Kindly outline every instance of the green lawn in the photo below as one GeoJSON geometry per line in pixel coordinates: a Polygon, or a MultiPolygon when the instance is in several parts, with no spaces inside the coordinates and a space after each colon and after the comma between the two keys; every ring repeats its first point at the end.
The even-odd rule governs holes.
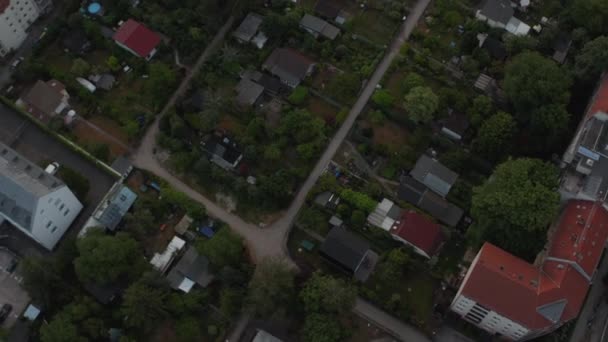
{"type": "Polygon", "coordinates": [[[352,28],[351,32],[364,37],[379,45],[386,45],[390,43],[398,26],[398,23],[386,17],[384,13],[374,10],[367,10],[365,11],[359,11],[351,20],[349,24],[352,28]]]}

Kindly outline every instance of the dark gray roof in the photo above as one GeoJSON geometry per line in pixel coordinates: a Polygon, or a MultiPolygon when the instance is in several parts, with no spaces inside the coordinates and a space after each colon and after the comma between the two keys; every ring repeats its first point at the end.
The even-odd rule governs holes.
{"type": "Polygon", "coordinates": [[[214,134],[207,142],[205,145],[206,150],[213,155],[231,164],[235,163],[239,158],[242,154],[237,148],[236,143],[231,140],[227,137],[220,137],[214,134]]]}
{"type": "Polygon", "coordinates": [[[486,0],[480,10],[481,14],[488,18],[492,20],[506,25],[513,16],[514,14],[514,9],[512,8],[509,0],[486,0]]]}
{"type": "Polygon", "coordinates": [[[241,23],[237,29],[233,32],[233,36],[238,39],[243,41],[248,42],[253,38],[258,31],[263,21],[263,16],[253,13],[249,13],[241,23]]]}
{"type": "Polygon", "coordinates": [[[332,40],[336,38],[340,31],[338,28],[330,24],[324,20],[315,16],[310,15],[306,13],[302,19],[301,18],[300,24],[302,27],[317,33],[327,38],[332,40]]]}
{"type": "Polygon", "coordinates": [[[327,235],[320,249],[320,252],[327,257],[340,265],[348,271],[355,272],[369,250],[369,244],[364,240],[349,232],[345,228],[335,227],[327,235]]]}
{"type": "Polygon", "coordinates": [[[111,165],[111,168],[117,172],[124,176],[125,175],[131,171],[133,166],[130,160],[124,156],[118,156],[111,165]]]}
{"type": "Polygon", "coordinates": [[[195,247],[190,246],[175,266],[170,271],[167,276],[167,280],[169,281],[171,287],[177,289],[185,278],[187,278],[201,286],[204,287],[208,286],[215,277],[210,272],[208,259],[204,256],[198,253],[195,247]]]}
{"type": "Polygon", "coordinates": [[[237,95],[236,102],[241,105],[245,105],[249,106],[253,105],[264,92],[264,87],[258,84],[247,78],[242,78],[236,87],[237,95]]]}
{"type": "Polygon", "coordinates": [[[452,171],[437,161],[424,154],[423,153],[410,173],[411,177],[424,184],[430,189],[444,197],[447,195],[452,186],[458,178],[458,174],[452,171]]]}
{"type": "MultiPolygon", "coordinates": [[[[27,104],[33,107],[44,114],[51,115],[54,113],[55,109],[59,107],[63,99],[63,96],[58,87],[54,87],[47,82],[38,80],[34,86],[30,89],[22,99],[27,104]]],[[[58,81],[48,81],[51,82],[56,82],[53,84],[58,84],[58,81]]]]}
{"type": "Polygon", "coordinates": [[[557,36],[555,40],[553,45],[554,53],[552,57],[555,61],[561,64],[564,63],[570,49],[572,42],[571,38],[564,32],[560,32],[557,36]]]}
{"type": "Polygon", "coordinates": [[[445,199],[430,191],[421,183],[408,176],[401,176],[400,185],[398,191],[398,198],[418,207],[445,224],[452,226],[457,225],[463,214],[463,210],[456,206],[446,201],[445,199]]]}
{"type": "Polygon", "coordinates": [[[312,60],[295,50],[288,48],[276,48],[266,60],[263,65],[263,69],[267,70],[272,74],[278,77],[285,83],[293,85],[297,85],[307,76],[310,66],[314,64],[312,60]]]}
{"type": "Polygon", "coordinates": [[[506,49],[503,43],[499,40],[492,37],[488,37],[484,42],[483,46],[494,59],[502,60],[506,58],[508,54],[506,49]]]}
{"type": "Polygon", "coordinates": [[[91,50],[92,46],[84,31],[76,29],[77,30],[72,30],[67,33],[62,39],[62,44],[64,48],[75,54],[82,54],[91,50]]]}
{"type": "Polygon", "coordinates": [[[137,198],[137,195],[127,187],[122,184],[109,199],[107,205],[100,215],[98,219],[108,230],[115,230],[116,228],[137,198]]]}
{"type": "Polygon", "coordinates": [[[0,212],[23,227],[29,229],[32,223],[32,216],[36,211],[37,204],[39,199],[44,196],[55,191],[61,187],[65,186],[63,182],[57,178],[47,173],[41,168],[24,157],[3,143],[0,143],[0,212]]]}
{"type": "Polygon", "coordinates": [[[444,120],[443,124],[443,128],[458,135],[462,137],[468,128],[470,124],[467,116],[459,113],[451,113],[449,117],[444,120]]]}

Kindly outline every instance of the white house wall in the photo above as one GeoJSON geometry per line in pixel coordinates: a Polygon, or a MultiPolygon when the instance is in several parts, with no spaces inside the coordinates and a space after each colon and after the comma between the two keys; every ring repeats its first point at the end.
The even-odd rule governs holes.
{"type": "Polygon", "coordinates": [[[83,207],[82,205],[66,185],[39,199],[31,230],[31,236],[42,245],[49,250],[53,249],[56,244],[67,230],[83,207]]]}
{"type": "Polygon", "coordinates": [[[34,21],[39,17],[40,13],[38,6],[33,0],[11,0],[9,5],[1,15],[0,13],[0,56],[2,57],[19,47],[27,37],[27,30],[34,21]]]}

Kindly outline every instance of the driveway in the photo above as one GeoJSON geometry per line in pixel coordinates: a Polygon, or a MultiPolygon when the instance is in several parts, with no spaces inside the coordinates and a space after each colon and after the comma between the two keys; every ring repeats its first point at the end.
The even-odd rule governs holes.
{"type": "Polygon", "coordinates": [[[9,304],[13,307],[10,313],[2,324],[2,328],[8,329],[14,325],[20,315],[24,310],[30,301],[30,298],[26,291],[21,288],[18,275],[17,277],[15,273],[9,273],[7,269],[11,263],[16,257],[13,253],[4,248],[0,247],[0,305],[9,304]]]}

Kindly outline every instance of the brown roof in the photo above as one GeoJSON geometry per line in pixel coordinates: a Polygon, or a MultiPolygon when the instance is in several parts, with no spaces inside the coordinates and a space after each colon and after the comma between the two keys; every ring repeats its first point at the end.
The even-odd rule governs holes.
{"type": "Polygon", "coordinates": [[[32,113],[32,109],[42,114],[53,115],[54,111],[60,104],[63,98],[61,91],[65,89],[65,86],[58,81],[52,80],[48,82],[44,82],[39,80],[30,90],[26,95],[22,97],[22,101],[32,108],[27,110],[32,113]]]}
{"type": "Polygon", "coordinates": [[[10,4],[10,0],[0,0],[0,14],[3,14],[6,9],[10,4]]]}
{"type": "Polygon", "coordinates": [[[608,235],[608,212],[599,204],[588,201],[570,201],[564,211],[557,228],[552,238],[547,257],[539,267],[535,266],[489,243],[485,243],[478,255],[477,260],[472,266],[469,277],[462,287],[462,295],[473,300],[530,329],[543,329],[575,318],[581,309],[590,284],[590,280],[601,257],[608,235]]]}

